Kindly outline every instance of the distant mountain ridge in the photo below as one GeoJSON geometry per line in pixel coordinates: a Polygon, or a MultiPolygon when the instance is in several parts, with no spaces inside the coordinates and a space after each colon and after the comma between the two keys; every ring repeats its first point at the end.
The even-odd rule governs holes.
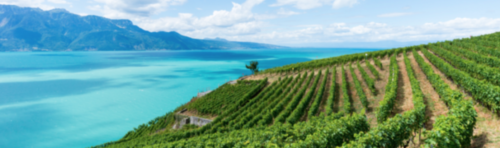
{"type": "Polygon", "coordinates": [[[0,5],[0,51],[90,51],[97,50],[101,51],[118,50],[172,50],[195,49],[245,49],[268,48],[285,48],[287,47],[273,45],[247,42],[236,42],[218,38],[214,39],[195,39],[184,36],[176,32],[152,32],[146,31],[136,26],[129,20],[115,20],[93,15],[85,16],[80,16],[69,12],[63,9],[56,9],[45,11],[38,8],[32,8],[20,7],[12,5],[0,5]]]}

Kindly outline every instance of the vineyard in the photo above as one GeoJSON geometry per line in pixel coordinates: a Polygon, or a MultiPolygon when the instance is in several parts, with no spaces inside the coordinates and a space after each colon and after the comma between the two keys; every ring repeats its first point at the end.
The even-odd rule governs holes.
{"type": "Polygon", "coordinates": [[[485,35],[428,44],[340,56],[287,65],[264,70],[256,74],[244,77],[235,84],[225,84],[207,95],[193,100],[188,103],[129,132],[120,140],[106,143],[93,147],[265,147],[413,147],[500,147],[500,33],[485,35]],[[191,126],[180,129],[172,129],[172,125],[176,124],[175,114],[184,109],[191,115],[209,118],[213,121],[203,127],[191,126]]]}

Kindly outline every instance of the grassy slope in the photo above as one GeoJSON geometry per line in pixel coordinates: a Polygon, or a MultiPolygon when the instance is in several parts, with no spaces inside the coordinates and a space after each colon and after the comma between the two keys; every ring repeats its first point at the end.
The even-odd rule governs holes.
{"type": "MultiPolygon", "coordinates": [[[[411,93],[411,86],[406,71],[406,66],[403,61],[402,51],[407,50],[423,48],[427,48],[426,45],[417,46],[349,55],[317,60],[268,69],[257,75],[254,75],[244,78],[248,80],[261,80],[267,77],[269,82],[274,82],[280,79],[288,76],[295,77],[299,74],[309,73],[317,74],[321,71],[325,71],[329,69],[335,68],[337,73],[336,77],[336,81],[337,88],[334,90],[336,95],[332,98],[334,103],[335,112],[342,111],[342,91],[340,87],[343,82],[340,76],[341,66],[345,67],[348,78],[346,79],[351,86],[348,90],[348,95],[351,99],[355,111],[364,113],[371,128],[378,127],[375,114],[384,95],[385,89],[389,76],[389,55],[393,53],[398,53],[397,58],[400,74],[398,80],[398,94],[395,106],[393,112],[389,118],[404,113],[413,108],[411,93]],[[360,74],[356,63],[349,63],[354,69],[355,73],[351,74],[348,66],[342,63],[347,62],[347,60],[360,62],[363,69],[368,72],[369,76],[375,80],[375,95],[371,95],[360,74]],[[361,83],[365,94],[369,94],[367,97],[369,104],[368,108],[363,110],[360,101],[352,99],[358,99],[352,76],[356,76],[361,83]],[[365,63],[367,62],[373,65],[377,65],[379,58],[381,66],[375,66],[375,68],[380,75],[378,79],[374,76],[365,63]],[[365,54],[369,55],[367,60],[365,54]]],[[[486,107],[477,103],[473,106],[478,114],[477,121],[472,142],[472,146],[477,147],[496,147],[500,146],[500,126],[500,121],[498,114],[494,113],[486,107]]],[[[426,106],[425,115],[427,120],[424,125],[427,130],[431,130],[437,117],[448,114],[448,108],[440,99],[439,95],[429,82],[409,51],[408,56],[411,67],[415,72],[415,77],[420,83],[426,106]]],[[[500,51],[500,44],[497,43],[500,38],[500,33],[496,33],[472,39],[465,39],[454,41],[455,42],[473,43],[488,50],[490,54],[485,54],[484,50],[481,54],[494,58],[499,58],[496,54],[496,50],[500,51]]],[[[150,134],[167,134],[171,132],[180,132],[171,130],[159,131],[157,129],[167,129],[173,120],[166,118],[168,115],[152,121],[156,121],[163,119],[167,122],[158,122],[158,125],[150,122],[150,126],[141,125],[138,129],[144,128],[146,132],[137,135],[147,139],[150,134]],[[145,128],[146,127],[155,127],[153,128],[145,128]]],[[[425,62],[431,65],[435,72],[454,90],[465,92],[465,98],[468,100],[474,100],[470,94],[463,90],[449,78],[447,77],[426,58],[421,52],[417,52],[423,57],[425,62]]],[[[205,116],[209,114],[220,114],[220,112],[197,112],[198,108],[191,104],[207,104],[207,99],[202,103],[196,102],[200,100],[195,100],[184,106],[197,113],[196,116],[205,116]]],[[[424,142],[425,137],[419,138],[414,138],[411,147],[416,147],[424,142]]],[[[230,97],[226,97],[224,103],[233,102],[238,99],[238,95],[233,95],[230,97]]],[[[213,99],[211,103],[221,105],[221,100],[213,99]]],[[[319,115],[325,110],[321,110],[316,114],[319,115]]],[[[217,90],[224,90],[224,86],[217,90]]],[[[327,83],[327,89],[331,83],[327,83]]],[[[303,121],[307,119],[300,119],[303,121]]]]}

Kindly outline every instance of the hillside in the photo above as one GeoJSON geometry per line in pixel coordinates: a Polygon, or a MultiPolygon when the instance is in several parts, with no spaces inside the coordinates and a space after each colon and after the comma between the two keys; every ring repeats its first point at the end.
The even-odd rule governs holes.
{"type": "Polygon", "coordinates": [[[219,39],[195,39],[184,36],[176,32],[148,32],[136,26],[129,20],[114,20],[92,15],[86,16],[80,16],[69,12],[63,9],[56,9],[45,11],[38,8],[29,8],[10,5],[0,5],[0,18],[2,19],[0,23],[0,51],[80,51],[97,50],[101,51],[114,50],[171,50],[194,49],[226,49],[283,48],[285,47],[265,44],[246,42],[236,42],[219,39]]]}
{"type": "Polygon", "coordinates": [[[282,66],[265,70],[258,74],[245,77],[236,84],[226,84],[203,97],[196,98],[172,112],[142,125],[126,134],[122,139],[95,147],[337,147],[500,147],[500,120],[498,112],[500,105],[500,32],[488,35],[393,49],[347,55],[282,66]],[[179,115],[199,116],[214,120],[205,126],[186,126],[180,129],[171,129],[179,115]],[[188,111],[177,114],[181,110],[188,111]]]}

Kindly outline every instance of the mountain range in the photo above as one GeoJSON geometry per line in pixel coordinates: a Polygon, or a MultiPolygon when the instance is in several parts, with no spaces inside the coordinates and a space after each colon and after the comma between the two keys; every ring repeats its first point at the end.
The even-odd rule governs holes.
{"type": "Polygon", "coordinates": [[[169,32],[151,32],[144,30],[139,27],[134,25],[130,20],[122,20],[110,19],[94,15],[82,16],[71,13],[63,9],[55,9],[47,11],[37,8],[20,7],[12,5],[0,5],[0,51],[101,51],[124,50],[178,50],[201,49],[255,49],[259,48],[264,49],[285,48],[287,47],[273,45],[248,42],[241,42],[229,41],[220,38],[210,39],[196,39],[185,36],[173,31],[169,32]]]}

